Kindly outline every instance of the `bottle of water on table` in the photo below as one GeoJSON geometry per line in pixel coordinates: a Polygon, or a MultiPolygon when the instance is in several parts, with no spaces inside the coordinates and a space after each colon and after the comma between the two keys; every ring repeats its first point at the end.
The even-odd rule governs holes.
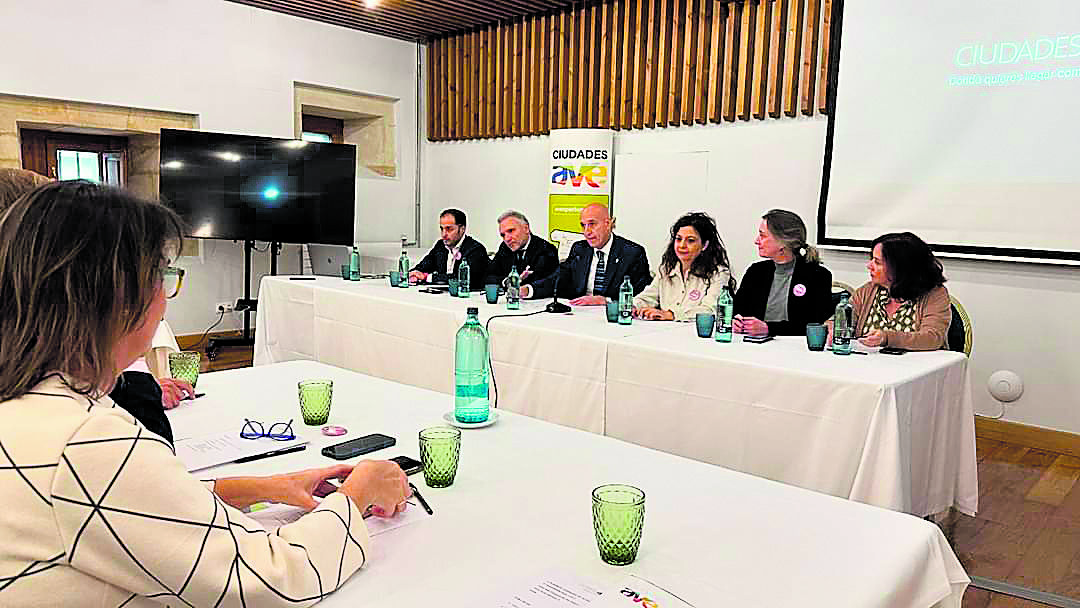
{"type": "Polygon", "coordinates": [[[506,296],[507,310],[516,310],[520,309],[520,276],[514,264],[507,278],[506,296]]]}
{"type": "Polygon", "coordinates": [[[488,335],[478,320],[478,307],[468,307],[467,312],[467,319],[456,335],[455,348],[455,402],[454,413],[456,421],[464,423],[474,423],[487,421],[489,414],[488,367],[488,335]]]}
{"type": "Polygon", "coordinates": [[[732,324],[733,314],[733,298],[728,287],[724,286],[717,298],[714,339],[718,342],[732,342],[733,336],[733,328],[732,324]]]}
{"type": "Polygon", "coordinates": [[[849,295],[845,292],[841,294],[840,301],[836,308],[834,318],[832,351],[835,355],[850,355],[852,347],[851,341],[854,333],[853,320],[853,307],[849,300],[849,295]]]}

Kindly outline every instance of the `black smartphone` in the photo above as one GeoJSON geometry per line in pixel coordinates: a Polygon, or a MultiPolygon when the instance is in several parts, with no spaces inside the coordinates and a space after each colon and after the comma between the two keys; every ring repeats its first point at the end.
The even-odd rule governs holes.
{"type": "Polygon", "coordinates": [[[419,472],[423,470],[423,464],[417,460],[407,456],[400,456],[389,459],[398,464],[407,475],[410,475],[419,472]]]}
{"type": "Polygon", "coordinates": [[[901,355],[907,352],[904,348],[888,347],[882,347],[879,352],[882,354],[893,355],[901,355]]]}
{"type": "Polygon", "coordinates": [[[769,341],[773,339],[772,335],[755,336],[747,335],[743,335],[743,342],[758,343],[763,343],[769,341]]]}
{"type": "Polygon", "coordinates": [[[396,439],[382,434],[370,434],[365,436],[322,448],[322,455],[339,460],[344,460],[392,446],[396,444],[396,439]]]}

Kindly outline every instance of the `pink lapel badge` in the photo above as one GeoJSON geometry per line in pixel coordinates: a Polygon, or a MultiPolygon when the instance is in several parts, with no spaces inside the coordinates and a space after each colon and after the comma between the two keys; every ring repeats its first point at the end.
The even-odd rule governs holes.
{"type": "Polygon", "coordinates": [[[806,287],[802,284],[796,284],[793,289],[793,294],[800,297],[806,294],[806,287]]]}
{"type": "Polygon", "coordinates": [[[702,295],[700,291],[695,289],[690,292],[688,296],[691,301],[698,301],[701,299],[702,295]]]}

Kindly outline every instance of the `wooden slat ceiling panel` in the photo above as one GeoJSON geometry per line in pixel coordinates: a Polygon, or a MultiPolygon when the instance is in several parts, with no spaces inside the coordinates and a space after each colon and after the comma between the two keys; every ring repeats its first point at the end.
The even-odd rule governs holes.
{"type": "Polygon", "coordinates": [[[552,12],[573,5],[583,5],[581,0],[381,0],[372,8],[368,8],[363,0],[227,0],[237,3],[403,40],[422,41],[515,18],[552,12]]]}

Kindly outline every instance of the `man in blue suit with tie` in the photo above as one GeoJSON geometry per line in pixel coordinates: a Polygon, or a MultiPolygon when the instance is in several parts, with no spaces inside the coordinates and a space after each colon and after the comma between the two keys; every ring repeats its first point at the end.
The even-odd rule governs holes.
{"type": "Polygon", "coordinates": [[[638,244],[613,234],[613,221],[606,206],[595,202],[584,208],[580,215],[580,222],[585,239],[574,243],[569,256],[552,275],[522,288],[522,297],[527,298],[547,298],[553,295],[557,286],[559,297],[570,299],[570,304],[576,306],[603,305],[607,298],[617,299],[619,290],[625,276],[629,276],[635,295],[643,291],[651,281],[649,266],[645,249],[638,244]]]}

